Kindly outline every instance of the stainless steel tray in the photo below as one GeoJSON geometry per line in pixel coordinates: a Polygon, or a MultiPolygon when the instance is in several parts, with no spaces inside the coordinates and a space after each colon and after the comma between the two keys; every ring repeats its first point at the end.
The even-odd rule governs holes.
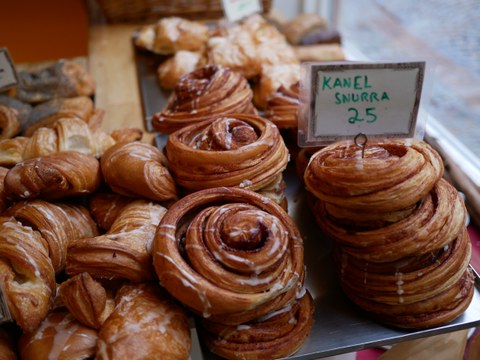
{"type": "MultiPolygon", "coordinates": [[[[306,285],[315,300],[316,308],[313,328],[309,337],[301,349],[288,359],[316,359],[373,347],[389,345],[402,341],[420,338],[474,327],[480,324],[480,293],[477,286],[472,302],[465,313],[449,324],[431,329],[414,331],[397,329],[377,323],[356,307],[343,293],[334,273],[331,252],[332,241],[323,234],[316,224],[306,202],[306,191],[295,175],[294,164],[290,163],[284,174],[287,185],[287,193],[289,213],[301,231],[305,245],[305,261],[307,269],[306,285]]],[[[163,108],[169,94],[159,89],[156,79],[156,68],[161,59],[137,52],[137,68],[147,129],[152,115],[163,108]]],[[[192,325],[193,344],[191,360],[213,360],[220,359],[202,346],[198,339],[195,327],[192,325]]],[[[166,135],[157,134],[155,138],[157,147],[163,148],[166,140],[166,135]]]]}

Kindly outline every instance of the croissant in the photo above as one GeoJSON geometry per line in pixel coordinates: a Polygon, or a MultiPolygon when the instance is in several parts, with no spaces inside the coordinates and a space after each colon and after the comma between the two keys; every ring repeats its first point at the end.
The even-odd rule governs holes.
{"type": "Polygon", "coordinates": [[[39,233],[28,226],[24,226],[11,217],[0,217],[0,272],[2,276],[0,283],[9,310],[14,321],[25,331],[29,332],[34,330],[42,321],[46,317],[52,303],[55,292],[55,273],[50,259],[48,255],[48,246],[39,233]]]}
{"type": "Polygon", "coordinates": [[[50,200],[73,196],[85,195],[92,193],[99,187],[101,180],[100,166],[98,161],[94,156],[76,152],[64,152],[51,154],[40,158],[31,159],[19,163],[9,170],[5,178],[5,192],[9,198],[18,200],[25,199],[33,199],[38,197],[50,200]]]}
{"type": "Polygon", "coordinates": [[[25,146],[28,141],[27,137],[18,136],[11,139],[0,140],[0,166],[11,167],[20,162],[23,161],[23,153],[25,146]]]}
{"type": "Polygon", "coordinates": [[[135,200],[115,193],[102,193],[98,192],[89,197],[89,210],[92,216],[99,227],[105,230],[109,230],[115,220],[127,205],[135,200]]]}
{"type": "Polygon", "coordinates": [[[5,139],[12,138],[20,132],[20,122],[18,116],[18,112],[14,109],[6,107],[7,106],[0,105],[0,139],[5,139]]]}
{"type": "Polygon", "coordinates": [[[153,116],[152,125],[156,131],[169,134],[185,126],[205,120],[209,120],[232,113],[256,113],[252,103],[253,93],[246,79],[239,74],[227,68],[213,65],[206,65],[182,77],[175,87],[173,92],[165,108],[153,116]]]}
{"type": "Polygon", "coordinates": [[[298,82],[290,86],[285,86],[281,85],[267,101],[265,108],[265,116],[276,125],[280,128],[298,128],[298,121],[297,112],[300,105],[299,93],[300,89],[300,83],[298,82]]]}
{"type": "Polygon", "coordinates": [[[135,41],[137,46],[158,54],[166,55],[173,54],[179,51],[184,50],[195,51],[200,50],[204,47],[208,37],[208,27],[204,24],[200,22],[192,21],[178,17],[167,17],[160,19],[156,24],[143,26],[139,31],[135,41]]]}
{"type": "Polygon", "coordinates": [[[16,111],[16,115],[20,123],[21,132],[23,131],[26,125],[27,120],[32,110],[32,106],[29,104],[21,101],[13,97],[5,95],[0,95],[0,104],[6,107],[16,111]]]}
{"type": "Polygon", "coordinates": [[[103,116],[103,110],[95,109],[93,102],[89,97],[83,96],[68,98],[57,98],[34,107],[29,115],[26,126],[24,130],[24,135],[28,137],[32,135],[35,130],[41,127],[50,127],[55,124],[56,121],[62,118],[77,118],[85,122],[90,125],[92,129],[97,127],[103,116]]]}
{"type": "Polygon", "coordinates": [[[304,179],[307,189],[316,197],[325,202],[341,207],[365,213],[370,211],[378,213],[396,211],[410,207],[428,194],[443,174],[443,164],[439,154],[426,143],[411,139],[404,140],[369,141],[362,159],[362,150],[349,141],[335,143],[322,149],[312,156],[305,172],[304,179]]]}
{"type": "Polygon", "coordinates": [[[201,334],[210,351],[227,359],[252,360],[285,358],[295,353],[305,341],[309,335],[313,322],[314,303],[309,293],[305,292],[303,296],[294,303],[254,321],[249,323],[235,326],[216,323],[204,319],[201,324],[201,334]]]}
{"type": "Polygon", "coordinates": [[[55,360],[86,359],[95,356],[96,348],[96,344],[98,336],[97,331],[81,324],[69,313],[64,310],[59,312],[52,312],[48,316],[35,331],[28,333],[23,333],[19,342],[19,350],[22,360],[57,359],[55,360]]]}
{"type": "Polygon", "coordinates": [[[273,184],[280,185],[281,180],[281,172],[286,168],[288,160],[288,151],[278,130],[270,121],[255,115],[232,114],[227,117],[220,117],[211,123],[205,122],[188,126],[175,132],[169,136],[166,147],[166,152],[169,163],[169,167],[176,182],[181,186],[192,191],[201,189],[225,186],[231,187],[235,186],[255,191],[264,189],[273,184]]]}
{"type": "Polygon", "coordinates": [[[60,204],[56,204],[37,199],[36,200],[20,202],[16,204],[5,212],[5,215],[12,216],[18,221],[33,228],[40,233],[48,245],[49,255],[54,269],[57,274],[63,270],[66,261],[68,244],[74,240],[86,237],[92,237],[98,235],[97,229],[86,208],[78,205],[60,204]]]}
{"type": "MultiPolygon", "coordinates": [[[[357,258],[375,262],[385,262],[398,260],[402,258],[417,255],[422,255],[443,248],[452,242],[463,229],[466,219],[466,210],[462,199],[454,187],[445,180],[441,178],[431,191],[410,214],[390,224],[377,228],[358,229],[354,226],[340,224],[328,214],[328,205],[318,201],[315,207],[315,217],[325,233],[343,246],[343,251],[353,255],[357,258]]],[[[372,220],[367,218],[366,222],[372,225],[372,220]]]]}
{"type": "Polygon", "coordinates": [[[156,286],[145,284],[138,285],[124,285],[117,293],[115,310],[105,322],[99,333],[97,359],[151,359],[153,355],[157,359],[188,360],[191,346],[190,330],[187,317],[183,309],[174,303],[156,286]]]}
{"type": "Polygon", "coordinates": [[[153,256],[155,269],[162,285],[175,297],[195,312],[216,322],[239,324],[247,322],[280,308],[292,301],[303,284],[303,243],[298,229],[286,212],[272,201],[267,198],[249,190],[222,187],[197,191],[179,200],[170,207],[158,226],[154,241],[153,256]]]}
{"type": "Polygon", "coordinates": [[[101,159],[101,167],[104,179],[113,191],[126,196],[135,197],[141,197],[153,200],[162,201],[172,200],[177,198],[176,185],[167,167],[167,162],[165,156],[155,147],[151,145],[138,142],[116,144],[109,148],[104,154],[101,159]]]}
{"type": "Polygon", "coordinates": [[[18,359],[17,354],[16,347],[12,338],[8,332],[4,329],[0,328],[0,360],[16,360],[18,359]]]}
{"type": "Polygon", "coordinates": [[[165,89],[173,89],[183,75],[187,74],[204,65],[205,61],[202,53],[182,50],[175,53],[174,56],[161,63],[157,70],[158,77],[160,86],[165,89]]]}
{"type": "Polygon", "coordinates": [[[454,319],[464,312],[472,300],[474,288],[474,282],[473,275],[468,266],[471,256],[471,245],[467,230],[463,229],[456,240],[443,248],[423,255],[410,257],[387,263],[374,263],[361,260],[347,254],[339,247],[336,254],[337,270],[341,279],[342,287],[348,296],[359,306],[370,313],[380,321],[402,328],[424,328],[437,326],[445,324],[454,319]]]}
{"type": "Polygon", "coordinates": [[[154,279],[151,255],[151,248],[156,228],[167,209],[162,206],[142,200],[136,200],[125,207],[115,220],[107,233],[98,237],[80,239],[76,241],[68,248],[66,272],[72,275],[87,272],[94,278],[119,279],[126,279],[136,282],[149,281],[154,279]]]}
{"type": "Polygon", "coordinates": [[[58,291],[63,302],[66,307],[80,323],[92,328],[99,330],[107,318],[113,312],[114,306],[113,298],[109,298],[105,289],[100,283],[96,281],[87,273],[81,273],[74,276],[61,284],[58,291]]]}

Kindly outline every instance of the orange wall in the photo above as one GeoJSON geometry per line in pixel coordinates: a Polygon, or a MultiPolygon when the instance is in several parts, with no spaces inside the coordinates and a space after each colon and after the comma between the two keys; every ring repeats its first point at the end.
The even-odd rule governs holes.
{"type": "Polygon", "coordinates": [[[0,47],[7,47],[12,58],[15,63],[32,62],[84,56],[88,55],[88,19],[86,3],[82,0],[0,0],[0,47]]]}

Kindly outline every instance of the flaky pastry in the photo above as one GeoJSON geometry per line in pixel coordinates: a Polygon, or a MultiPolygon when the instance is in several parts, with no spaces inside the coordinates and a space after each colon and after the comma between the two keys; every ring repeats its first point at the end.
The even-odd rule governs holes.
{"type": "Polygon", "coordinates": [[[1,105],[0,106],[0,139],[5,139],[12,138],[20,132],[20,121],[18,117],[18,112],[14,109],[1,105]]]}
{"type": "Polygon", "coordinates": [[[298,111],[300,104],[300,83],[297,82],[288,86],[280,85],[269,98],[265,107],[265,116],[278,127],[282,129],[286,128],[295,129],[298,127],[298,111]]]}
{"type": "Polygon", "coordinates": [[[197,52],[182,50],[177,52],[170,58],[161,63],[157,70],[158,77],[160,86],[165,89],[173,89],[176,85],[182,76],[187,74],[204,65],[205,59],[201,52],[197,52]]]}

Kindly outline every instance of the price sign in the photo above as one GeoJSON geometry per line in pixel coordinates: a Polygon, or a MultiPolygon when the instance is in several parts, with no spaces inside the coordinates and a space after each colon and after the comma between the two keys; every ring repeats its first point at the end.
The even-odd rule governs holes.
{"type": "Polygon", "coordinates": [[[224,11],[227,18],[230,22],[234,22],[253,14],[258,13],[262,11],[262,7],[259,0],[222,0],[224,11]]]}
{"type": "Polygon", "coordinates": [[[380,137],[414,137],[416,122],[420,101],[425,69],[425,62],[404,62],[402,63],[363,63],[309,64],[306,72],[305,89],[303,94],[304,104],[299,121],[299,145],[304,146],[325,145],[341,139],[352,138],[361,133],[371,138],[380,137]]]}
{"type": "Polygon", "coordinates": [[[16,85],[18,81],[17,75],[12,61],[6,48],[0,48],[0,91],[5,90],[16,85]]]}

